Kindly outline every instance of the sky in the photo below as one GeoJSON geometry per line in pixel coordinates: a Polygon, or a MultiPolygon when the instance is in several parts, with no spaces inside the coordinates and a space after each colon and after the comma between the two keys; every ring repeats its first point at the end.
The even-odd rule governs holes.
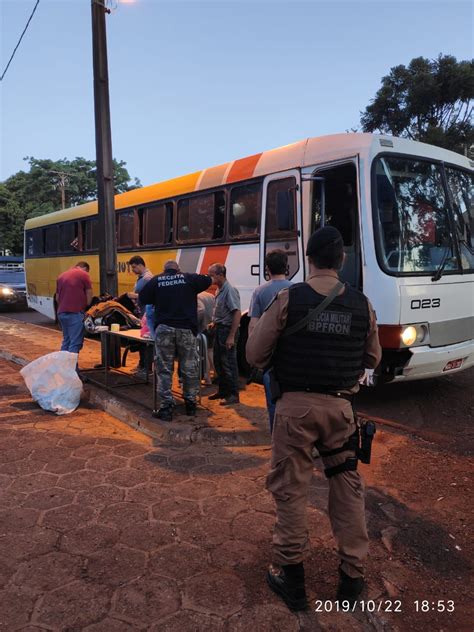
{"type": "MultiPolygon", "coordinates": [[[[394,65],[407,64],[416,56],[435,58],[440,53],[453,55],[459,60],[473,57],[473,2],[450,0],[293,1],[255,0],[180,1],[136,0],[131,4],[113,0],[114,9],[107,17],[107,33],[113,155],[126,162],[129,173],[146,185],[314,136],[343,132],[359,125],[360,114],[375,95],[383,78],[394,65]]],[[[95,160],[95,147],[90,0],[42,0],[1,85],[0,182],[21,169],[26,169],[25,156],[53,159],[83,157],[95,160]]],[[[35,4],[35,0],[0,0],[0,35],[1,73],[6,65],[35,4]]]]}

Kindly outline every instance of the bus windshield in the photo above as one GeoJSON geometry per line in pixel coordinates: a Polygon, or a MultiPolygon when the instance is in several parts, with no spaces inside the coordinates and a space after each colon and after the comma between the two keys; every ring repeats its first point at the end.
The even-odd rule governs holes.
{"type": "MultiPolygon", "coordinates": [[[[441,165],[424,160],[419,160],[406,157],[379,157],[375,164],[375,186],[376,200],[374,214],[379,262],[386,271],[393,274],[434,273],[443,265],[444,273],[459,270],[459,263],[456,253],[450,225],[449,207],[443,179],[443,169],[441,165]]],[[[464,217],[465,211],[463,207],[459,214],[464,217]]],[[[457,194],[457,199],[463,199],[462,195],[457,194]]]]}

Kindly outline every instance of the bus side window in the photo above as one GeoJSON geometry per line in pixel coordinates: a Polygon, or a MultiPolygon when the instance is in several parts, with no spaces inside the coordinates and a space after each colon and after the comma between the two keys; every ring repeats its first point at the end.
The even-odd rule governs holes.
{"type": "Polygon", "coordinates": [[[27,257],[31,257],[40,256],[44,254],[43,228],[40,228],[27,231],[26,236],[26,253],[27,257]]]}
{"type": "Polygon", "coordinates": [[[80,250],[79,249],[78,222],[69,222],[59,226],[59,252],[70,253],[80,250]]]}
{"type": "Polygon", "coordinates": [[[173,207],[173,203],[165,203],[151,206],[139,210],[142,216],[143,228],[143,240],[139,242],[144,245],[162,245],[170,243],[172,238],[172,229],[173,207]]]}
{"type": "Polygon", "coordinates": [[[225,197],[224,192],[220,191],[215,193],[208,193],[179,200],[178,203],[178,224],[177,241],[191,242],[194,241],[199,242],[222,238],[224,234],[225,208],[225,197]]]}
{"type": "Polygon", "coordinates": [[[45,254],[56,254],[58,251],[58,225],[54,225],[45,228],[44,242],[45,246],[45,254]]]}
{"type": "Polygon", "coordinates": [[[97,217],[93,217],[95,218],[84,220],[82,223],[82,249],[85,251],[94,251],[98,249],[98,245],[99,241],[98,236],[98,221],[97,217]]]}
{"type": "Polygon", "coordinates": [[[245,237],[256,237],[259,232],[261,209],[262,183],[250,183],[242,186],[233,187],[231,191],[230,202],[231,215],[230,218],[230,233],[232,237],[240,238],[245,237]]]}
{"type": "Polygon", "coordinates": [[[117,248],[124,248],[135,246],[134,225],[134,217],[135,213],[134,210],[129,210],[118,213],[117,242],[117,248]]]}

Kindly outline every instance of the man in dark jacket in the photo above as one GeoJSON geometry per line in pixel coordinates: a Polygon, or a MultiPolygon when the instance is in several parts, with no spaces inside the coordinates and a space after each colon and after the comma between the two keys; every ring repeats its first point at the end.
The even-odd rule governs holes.
{"type": "Polygon", "coordinates": [[[160,398],[160,409],[152,414],[165,421],[172,421],[173,405],[174,400],[171,391],[174,361],[177,355],[181,371],[186,412],[189,416],[194,416],[196,411],[196,403],[199,391],[199,360],[196,341],[196,335],[198,330],[197,307],[197,295],[211,286],[211,278],[205,275],[182,273],[176,261],[170,260],[165,263],[163,273],[152,278],[139,293],[139,302],[144,305],[150,304],[155,306],[156,333],[155,338],[155,369],[157,373],[158,387],[160,398]]]}
{"type": "Polygon", "coordinates": [[[376,368],[381,358],[375,315],[370,303],[362,293],[339,282],[337,273],[344,261],[343,240],[338,230],[332,227],[323,227],[311,235],[306,246],[310,273],[306,282],[296,284],[280,292],[258,321],[248,340],[246,351],[248,363],[261,368],[267,367],[271,359],[282,395],[277,402],[273,433],[271,470],[267,478],[267,487],[276,501],[277,516],[273,537],[273,562],[267,574],[268,585],[295,611],[307,608],[303,562],[310,550],[306,512],[308,488],[313,471],[312,449],[315,444],[321,454],[329,484],[329,515],[340,556],[338,600],[354,603],[364,587],[364,562],[369,548],[365,519],[363,483],[357,471],[357,461],[354,443],[356,427],[351,401],[366,370],[376,368]],[[326,304],[319,313],[313,312],[327,299],[326,304]]]}

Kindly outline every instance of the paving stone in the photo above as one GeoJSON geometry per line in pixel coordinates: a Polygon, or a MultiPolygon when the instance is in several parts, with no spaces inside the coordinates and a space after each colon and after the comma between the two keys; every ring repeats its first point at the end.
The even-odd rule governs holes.
{"type": "Polygon", "coordinates": [[[185,471],[178,471],[178,472],[163,468],[154,467],[149,470],[141,470],[146,472],[148,480],[163,486],[173,487],[173,486],[191,479],[190,474],[185,471]]]}
{"type": "Polygon", "coordinates": [[[119,469],[125,467],[127,463],[125,459],[121,457],[114,455],[104,455],[89,459],[86,464],[86,469],[91,470],[102,472],[107,472],[119,469]]]}
{"type": "Polygon", "coordinates": [[[269,492],[265,491],[259,494],[249,497],[247,501],[248,507],[264,513],[275,514],[275,503],[272,496],[269,492]]]}
{"type": "Polygon", "coordinates": [[[83,565],[81,558],[77,556],[73,556],[57,551],[23,562],[19,567],[13,579],[14,583],[20,586],[24,586],[35,592],[45,592],[61,586],[74,580],[80,578],[83,565]]]}
{"type": "Polygon", "coordinates": [[[150,452],[150,446],[142,445],[134,443],[129,442],[115,447],[113,451],[114,454],[123,457],[134,457],[146,454],[150,452]]]}
{"type": "Polygon", "coordinates": [[[20,447],[14,444],[10,449],[7,444],[2,450],[2,463],[7,463],[22,460],[26,460],[30,455],[32,451],[30,447],[20,447]]]}
{"type": "Polygon", "coordinates": [[[146,565],[146,557],[144,553],[140,551],[134,550],[119,545],[111,548],[100,551],[89,558],[89,562],[87,572],[89,578],[104,584],[116,586],[122,585],[144,574],[146,565]]]}
{"type": "Polygon", "coordinates": [[[37,609],[37,620],[39,624],[44,624],[62,630],[79,630],[83,627],[102,619],[107,613],[110,605],[111,593],[109,588],[94,582],[77,581],[55,591],[46,594],[43,601],[37,609]]]}
{"type": "Polygon", "coordinates": [[[107,617],[98,623],[93,624],[84,628],[83,627],[84,632],[137,632],[141,630],[145,630],[145,628],[136,626],[128,623],[107,617]]]}
{"type": "Polygon", "coordinates": [[[54,551],[59,539],[59,534],[53,530],[37,526],[27,528],[23,531],[18,530],[13,533],[8,533],[2,536],[0,541],[4,558],[8,564],[10,560],[20,560],[35,556],[41,555],[54,551]]]}
{"type": "Polygon", "coordinates": [[[122,501],[125,496],[125,491],[114,485],[103,484],[80,491],[77,495],[77,503],[100,507],[122,501]]]}
{"type": "Polygon", "coordinates": [[[172,471],[189,471],[200,466],[206,464],[206,460],[203,456],[188,454],[180,454],[169,457],[169,466],[172,471]]]}
{"type": "Polygon", "coordinates": [[[250,566],[254,564],[259,555],[259,547],[247,541],[239,540],[228,540],[213,550],[211,556],[213,564],[220,567],[227,568],[250,566]]]}
{"type": "Polygon", "coordinates": [[[152,551],[166,545],[174,543],[177,537],[176,529],[169,524],[157,522],[151,523],[129,525],[121,530],[119,538],[120,542],[131,548],[146,551],[152,551]]]}
{"type": "Polygon", "coordinates": [[[81,470],[68,474],[62,475],[59,480],[58,484],[62,487],[75,490],[83,490],[102,484],[105,476],[101,473],[89,470],[81,470]]]}
{"type": "Polygon", "coordinates": [[[47,462],[43,471],[56,474],[64,474],[76,471],[83,470],[85,466],[86,461],[84,459],[80,459],[72,457],[68,457],[67,459],[53,459],[47,462]]]}
{"type": "Polygon", "coordinates": [[[148,518],[148,508],[143,504],[131,502],[122,502],[116,504],[110,505],[101,511],[98,518],[98,522],[103,523],[108,523],[113,525],[117,525],[123,528],[129,525],[146,522],[148,518]]]}
{"type": "Polygon", "coordinates": [[[34,606],[34,597],[21,588],[16,586],[12,586],[1,591],[0,590],[1,626],[7,632],[18,629],[22,625],[27,624],[34,606]]]}
{"type": "Polygon", "coordinates": [[[205,551],[195,546],[191,546],[185,543],[181,543],[165,547],[156,552],[151,554],[150,558],[149,567],[151,572],[161,576],[179,580],[186,579],[207,570],[209,566],[208,561],[208,557],[205,551]]]}
{"type": "MultiPolygon", "coordinates": [[[[97,442],[95,437],[91,437],[79,435],[70,435],[68,436],[63,436],[59,441],[58,445],[76,448],[88,446],[93,445],[97,442]]],[[[74,451],[73,456],[77,456],[74,451]]],[[[90,454],[89,456],[84,458],[89,458],[90,454]]]]}
{"type": "Polygon", "coordinates": [[[229,474],[233,471],[230,465],[217,464],[206,464],[192,469],[191,472],[194,477],[215,481],[217,477],[229,474]]]}
{"type": "Polygon", "coordinates": [[[126,490],[126,499],[129,501],[140,502],[146,505],[152,505],[168,498],[172,495],[175,495],[173,490],[157,483],[142,483],[130,489],[126,490]]]}
{"type": "Polygon", "coordinates": [[[47,510],[42,520],[42,525],[60,531],[65,532],[77,528],[77,525],[84,525],[94,520],[98,512],[95,508],[81,504],[70,504],[58,508],[47,510]]]}
{"type": "Polygon", "coordinates": [[[17,477],[18,476],[37,473],[43,470],[45,463],[41,461],[26,459],[21,460],[17,460],[3,463],[0,467],[0,473],[7,474],[17,477]]]}
{"type": "Polygon", "coordinates": [[[212,518],[202,518],[198,521],[193,520],[185,524],[179,525],[179,533],[182,540],[206,549],[212,549],[232,537],[230,523],[214,519],[212,518]]]}
{"type": "Polygon", "coordinates": [[[46,463],[52,460],[66,460],[70,458],[73,450],[69,447],[63,446],[48,445],[47,447],[39,447],[33,450],[31,456],[32,460],[42,461],[46,463]]]}
{"type": "Polygon", "coordinates": [[[15,507],[19,507],[23,505],[27,497],[27,493],[16,492],[12,492],[8,490],[0,491],[0,507],[4,508],[15,507]]]}
{"type": "Polygon", "coordinates": [[[29,474],[26,476],[19,476],[9,487],[10,491],[17,492],[24,492],[28,493],[40,489],[47,489],[55,486],[59,478],[53,474],[46,474],[42,472],[38,472],[37,474],[29,474]]]}
{"type": "Polygon", "coordinates": [[[203,500],[201,504],[203,511],[205,515],[214,516],[221,520],[230,520],[243,511],[248,509],[248,502],[236,496],[214,496],[214,497],[203,500]]]}
{"type": "Polygon", "coordinates": [[[16,532],[19,530],[23,530],[36,524],[39,516],[40,511],[25,507],[15,507],[8,509],[0,510],[0,534],[3,534],[7,532],[16,532]]]}
{"type": "Polygon", "coordinates": [[[205,581],[199,576],[194,577],[186,581],[183,596],[183,606],[187,609],[195,610],[209,614],[214,614],[222,616],[227,616],[238,612],[245,597],[245,592],[243,584],[239,576],[233,573],[222,571],[218,571],[206,575],[205,581]]]}
{"type": "Polygon", "coordinates": [[[93,458],[110,454],[112,454],[112,448],[105,446],[99,446],[95,444],[96,440],[95,437],[92,443],[88,442],[80,445],[72,452],[72,456],[75,457],[87,460],[93,458]]]}
{"type": "Polygon", "coordinates": [[[145,455],[141,455],[130,459],[129,466],[133,469],[144,471],[154,471],[158,468],[159,469],[165,469],[169,467],[168,460],[168,456],[157,453],[150,452],[145,455]]]}
{"type": "Polygon", "coordinates": [[[268,541],[271,537],[272,532],[275,520],[273,516],[259,512],[245,512],[237,516],[232,523],[232,532],[235,538],[236,538],[246,541],[251,533],[252,542],[268,541]]]}
{"type": "Polygon", "coordinates": [[[149,577],[136,580],[118,591],[114,600],[114,611],[119,618],[132,622],[139,621],[149,625],[156,621],[174,613],[180,609],[180,596],[176,583],[168,579],[156,578],[152,582],[149,577]]]}
{"type": "Polygon", "coordinates": [[[30,507],[45,510],[70,504],[73,500],[75,495],[75,491],[63,489],[59,487],[54,487],[52,488],[29,493],[25,503],[25,507],[30,507]]]}
{"type": "Polygon", "coordinates": [[[17,567],[17,562],[14,560],[8,560],[8,564],[4,558],[0,562],[0,589],[4,587],[8,583],[15,572],[17,567]]]}
{"type": "Polygon", "coordinates": [[[185,482],[180,483],[173,487],[173,495],[184,499],[197,500],[207,498],[216,494],[217,488],[217,484],[214,482],[199,478],[197,479],[191,479],[185,482]]]}
{"type": "MultiPolygon", "coordinates": [[[[229,619],[226,632],[247,632],[250,630],[255,630],[259,632],[298,632],[301,628],[297,617],[286,609],[275,607],[275,604],[270,604],[259,604],[250,608],[246,608],[229,619]]],[[[311,628],[315,632],[319,628],[311,628]]],[[[343,628],[338,628],[342,632],[343,628]]]]}
{"type": "Polygon", "coordinates": [[[115,470],[105,475],[105,482],[120,487],[130,488],[142,483],[148,479],[141,471],[139,471],[127,468],[115,470]]]}
{"type": "Polygon", "coordinates": [[[149,632],[223,632],[224,628],[224,621],[218,617],[190,611],[186,610],[182,611],[155,624],[149,630],[149,632]]]}
{"type": "Polygon", "coordinates": [[[153,515],[155,519],[165,522],[180,524],[183,524],[190,521],[196,521],[200,516],[199,507],[194,501],[172,498],[164,501],[153,506],[153,515]]]}
{"type": "Polygon", "coordinates": [[[116,529],[104,525],[92,524],[71,531],[65,534],[61,542],[61,549],[75,554],[90,555],[104,548],[113,546],[118,541],[118,533],[116,529]]]}
{"type": "Polygon", "coordinates": [[[259,494],[264,490],[264,486],[257,483],[255,481],[231,474],[231,475],[226,476],[219,480],[219,494],[223,495],[247,497],[253,495],[259,494]]]}

